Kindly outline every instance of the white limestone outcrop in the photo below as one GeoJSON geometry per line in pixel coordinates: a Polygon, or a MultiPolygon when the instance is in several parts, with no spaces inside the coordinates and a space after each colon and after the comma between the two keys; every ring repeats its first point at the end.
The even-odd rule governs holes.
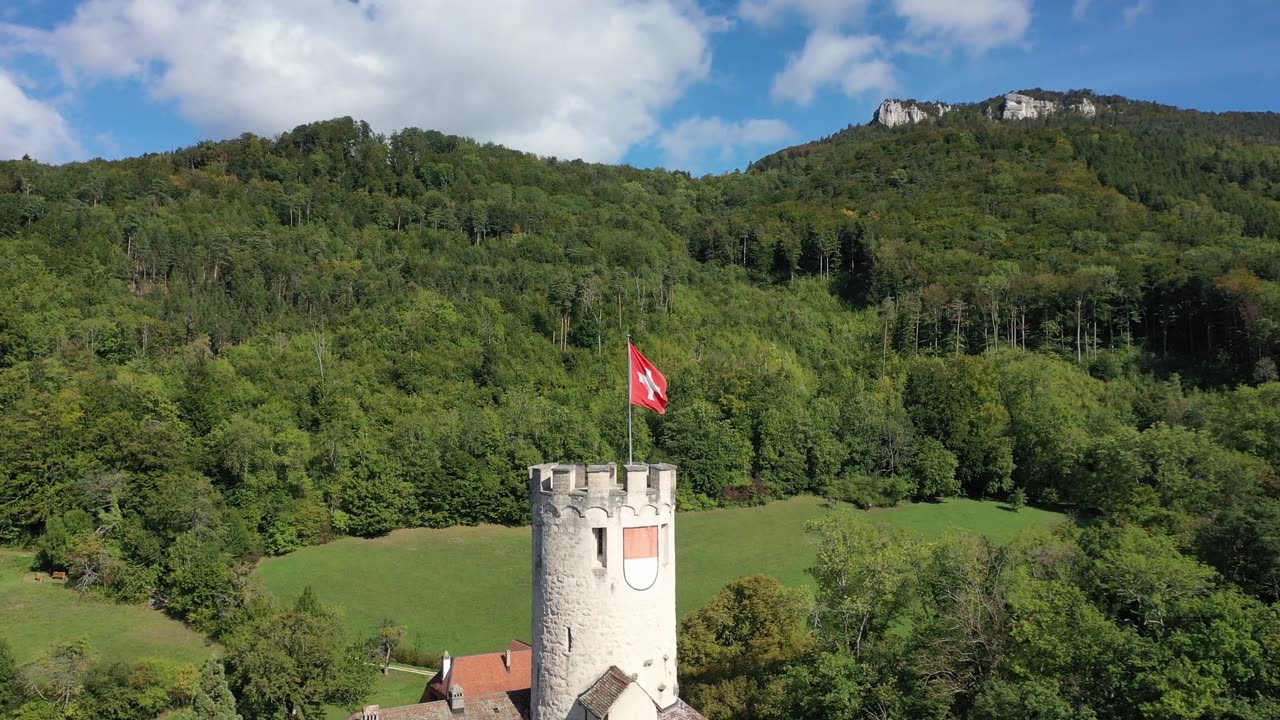
{"type": "Polygon", "coordinates": [[[1006,93],[998,106],[988,106],[986,112],[987,118],[1003,120],[1014,120],[1037,119],[1061,112],[1073,113],[1092,118],[1097,115],[1097,108],[1088,97],[1082,97],[1077,102],[1069,103],[1038,99],[1019,93],[1006,93]]]}
{"type": "MultiPolygon", "coordinates": [[[[1098,114],[1098,108],[1089,97],[1078,96],[1075,101],[1040,99],[1022,93],[1010,92],[985,108],[985,116],[990,120],[1011,121],[1037,119],[1060,113],[1067,113],[1092,118],[1098,114]]],[[[937,119],[956,108],[944,103],[894,99],[885,99],[876,109],[871,122],[889,127],[913,124],[937,119]]]]}
{"type": "Polygon", "coordinates": [[[880,124],[889,127],[894,127],[907,124],[913,124],[940,117],[951,110],[951,106],[941,103],[928,103],[923,105],[915,102],[892,99],[886,99],[880,105],[875,112],[872,120],[873,124],[880,124]]]}
{"type": "Polygon", "coordinates": [[[1012,120],[1035,119],[1055,113],[1059,108],[1058,104],[1052,101],[1040,100],[1018,93],[1007,93],[1004,98],[1000,113],[1000,120],[1012,120]]]}
{"type": "Polygon", "coordinates": [[[1096,116],[1097,112],[1096,106],[1086,96],[1078,102],[1067,106],[1067,110],[1078,113],[1087,117],[1092,117],[1096,116]]]}

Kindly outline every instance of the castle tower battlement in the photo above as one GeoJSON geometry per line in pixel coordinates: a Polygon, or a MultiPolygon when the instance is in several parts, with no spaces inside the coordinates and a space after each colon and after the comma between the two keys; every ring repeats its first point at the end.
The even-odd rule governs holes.
{"type": "Polygon", "coordinates": [[[529,476],[533,532],[533,651],[531,720],[577,720],[589,714],[578,700],[609,668],[616,666],[652,699],[658,710],[677,702],[674,526],[676,467],[663,464],[627,464],[620,478],[617,465],[546,464],[531,467],[529,476]]]}

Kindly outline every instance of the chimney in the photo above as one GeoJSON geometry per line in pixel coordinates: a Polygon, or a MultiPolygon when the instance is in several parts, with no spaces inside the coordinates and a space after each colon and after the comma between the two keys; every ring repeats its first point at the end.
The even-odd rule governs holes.
{"type": "Polygon", "coordinates": [[[511,667],[511,650],[507,649],[504,653],[504,663],[507,670],[510,671],[511,667]]]}
{"type": "Polygon", "coordinates": [[[449,677],[451,669],[451,655],[446,651],[442,653],[441,662],[440,676],[446,687],[449,677]]]}
{"type": "Polygon", "coordinates": [[[361,720],[379,720],[379,715],[380,705],[367,705],[363,707],[361,715],[361,720]]]}
{"type": "Polygon", "coordinates": [[[464,691],[461,685],[453,684],[449,689],[449,695],[448,700],[449,706],[453,713],[460,714],[465,711],[464,698],[464,691]]]}

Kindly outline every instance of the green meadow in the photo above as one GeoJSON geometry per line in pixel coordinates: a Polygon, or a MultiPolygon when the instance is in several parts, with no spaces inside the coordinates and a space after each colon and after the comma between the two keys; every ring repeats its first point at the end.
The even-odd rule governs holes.
{"type": "MultiPolygon", "coordinates": [[[[517,638],[528,640],[531,621],[530,529],[481,526],[396,531],[384,537],[370,540],[347,538],[261,561],[256,576],[278,597],[291,601],[309,584],[325,603],[342,606],[355,633],[367,633],[385,618],[409,627],[406,643],[430,652],[446,650],[456,655],[492,651],[517,638]]],[[[729,580],[746,574],[768,574],[797,587],[807,582],[805,571],[812,563],[816,552],[802,529],[805,522],[832,511],[822,499],[800,496],[759,507],[682,513],[677,520],[678,610],[682,615],[700,606],[729,580]]],[[[931,538],[950,528],[964,529],[1004,542],[1026,526],[1047,526],[1063,516],[1029,507],[1015,514],[997,503],[957,499],[944,502],[907,505],[866,513],[874,521],[918,531],[931,538]]]]}
{"type": "MultiPolygon", "coordinates": [[[[393,670],[385,675],[379,675],[367,704],[377,704],[384,708],[415,704],[420,700],[429,677],[414,673],[393,670]]],[[[326,711],[325,720],[344,720],[360,708],[342,708],[331,706],[326,711]]]]}
{"type": "MultiPolygon", "coordinates": [[[[530,639],[530,529],[483,526],[403,530],[372,540],[348,538],[261,561],[255,576],[278,597],[290,602],[309,584],[323,601],[344,611],[355,634],[364,635],[386,617],[409,627],[406,643],[430,652],[447,650],[456,655],[503,648],[511,638],[530,639]]],[[[54,642],[86,637],[100,659],[127,661],[152,656],[199,663],[216,649],[206,638],[159,612],[140,605],[120,605],[91,596],[81,596],[60,582],[34,580],[29,553],[0,550],[0,636],[9,641],[19,662],[29,661],[54,642]]],[[[770,574],[791,585],[804,585],[815,551],[802,529],[805,522],[833,511],[822,499],[801,496],[759,507],[682,513],[677,520],[678,610],[682,615],[700,606],[729,580],[747,574],[770,574]]],[[[996,503],[957,499],[933,504],[915,504],[864,513],[873,521],[911,529],[933,538],[948,528],[962,528],[1004,542],[1026,527],[1049,525],[1063,516],[1029,507],[1016,514],[996,503]]],[[[370,701],[387,707],[417,702],[427,677],[394,671],[380,678],[370,701]]],[[[351,709],[330,709],[329,719],[345,718],[351,709]]]]}
{"type": "Polygon", "coordinates": [[[99,659],[127,661],[150,657],[188,661],[199,664],[216,649],[203,636],[160,612],[142,605],[120,605],[92,596],[82,596],[60,582],[51,581],[46,574],[39,583],[30,569],[32,554],[0,550],[0,636],[9,642],[19,663],[33,659],[55,642],[85,637],[99,659]]]}
{"type": "MultiPolygon", "coordinates": [[[[410,627],[406,642],[428,651],[448,650],[456,655],[502,648],[511,638],[528,639],[530,619],[530,528],[483,526],[398,531],[374,540],[346,538],[261,562],[256,576],[275,594],[288,602],[310,584],[324,602],[343,608],[355,633],[364,634],[385,617],[410,627]]],[[[145,606],[116,604],[93,596],[82,597],[59,582],[35,582],[29,553],[0,550],[0,636],[9,641],[20,663],[34,657],[54,642],[85,636],[102,659],[115,660],[159,657],[200,662],[214,650],[201,635],[145,606]]],[[[804,522],[831,511],[818,498],[800,497],[760,507],[683,513],[677,522],[678,604],[681,615],[695,609],[733,577],[756,573],[770,574],[791,585],[803,585],[815,552],[803,531],[804,522]]],[[[946,528],[963,528],[1004,542],[1025,526],[1046,526],[1062,516],[1030,507],[1016,514],[995,503],[953,499],[944,503],[908,505],[866,513],[873,520],[935,536],[946,528]]],[[[418,683],[393,675],[386,680],[418,683]]]]}

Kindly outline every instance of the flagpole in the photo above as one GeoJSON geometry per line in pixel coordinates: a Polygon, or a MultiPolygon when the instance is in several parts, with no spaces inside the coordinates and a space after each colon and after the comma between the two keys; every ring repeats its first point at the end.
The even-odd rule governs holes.
{"type": "Polygon", "coordinates": [[[632,376],[633,370],[632,365],[631,338],[628,333],[627,338],[628,371],[627,380],[628,395],[627,404],[627,429],[628,451],[628,465],[633,464],[633,446],[632,423],[632,387],[633,389],[632,376]]]}

